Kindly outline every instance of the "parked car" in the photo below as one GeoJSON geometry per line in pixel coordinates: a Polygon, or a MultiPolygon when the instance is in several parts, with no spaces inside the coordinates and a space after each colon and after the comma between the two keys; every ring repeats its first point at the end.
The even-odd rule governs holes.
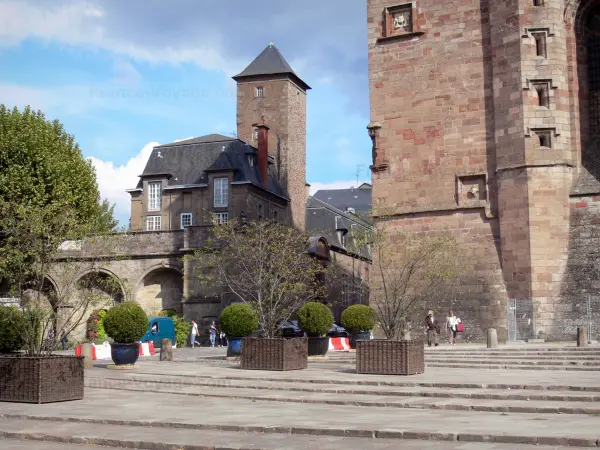
{"type": "Polygon", "coordinates": [[[349,337],[349,334],[341,325],[334,323],[333,327],[329,329],[329,330],[327,334],[328,337],[349,337]]]}
{"type": "Polygon", "coordinates": [[[306,334],[300,328],[297,320],[289,320],[282,323],[279,328],[280,328],[282,336],[286,338],[302,337],[306,334]]]}

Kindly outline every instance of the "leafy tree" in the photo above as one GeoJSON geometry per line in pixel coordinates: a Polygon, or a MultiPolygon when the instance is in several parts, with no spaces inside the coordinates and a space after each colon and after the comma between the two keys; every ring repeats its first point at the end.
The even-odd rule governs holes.
{"type": "Polygon", "coordinates": [[[17,240],[16,234],[36,236],[38,245],[54,248],[65,240],[78,239],[84,236],[113,230],[117,223],[113,217],[113,208],[105,201],[101,203],[94,170],[90,162],[84,158],[72,135],[68,135],[59,121],[47,121],[42,112],[26,108],[21,112],[15,107],[12,111],[0,104],[0,253],[4,256],[0,262],[0,276],[9,279],[14,271],[22,268],[24,262],[33,267],[39,260],[39,246],[29,248],[30,240],[25,243],[17,240]],[[32,217],[42,225],[36,228],[31,222],[32,217]]]}
{"type": "Polygon", "coordinates": [[[304,302],[323,297],[325,288],[316,279],[323,269],[317,260],[308,255],[308,237],[294,229],[268,220],[245,222],[235,221],[213,227],[213,235],[196,255],[201,282],[221,289],[238,300],[251,305],[258,315],[259,326],[263,336],[269,338],[275,337],[278,333],[281,322],[289,319],[304,302]]]}
{"type": "Polygon", "coordinates": [[[93,167],[83,156],[73,137],[67,133],[58,121],[48,121],[40,111],[9,109],[0,104],[0,255],[0,276],[11,289],[11,293],[19,298],[27,319],[25,347],[28,354],[37,355],[52,351],[63,336],[71,333],[90,312],[90,308],[106,302],[106,293],[117,292],[117,280],[102,278],[97,271],[97,264],[102,254],[110,254],[109,246],[118,246],[117,239],[92,238],[82,241],[84,237],[112,231],[116,225],[113,215],[113,208],[105,201],[101,203],[93,167]],[[80,249],[77,257],[89,250],[82,262],[69,251],[60,248],[66,242],[80,249]],[[63,288],[58,293],[47,276],[51,273],[55,279],[60,279],[63,288]],[[81,278],[81,274],[86,272],[98,275],[81,278]]]}

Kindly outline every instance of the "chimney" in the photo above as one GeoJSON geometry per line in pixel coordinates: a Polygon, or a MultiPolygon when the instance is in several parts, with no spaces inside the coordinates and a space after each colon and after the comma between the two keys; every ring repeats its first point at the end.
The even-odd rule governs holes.
{"type": "Polygon", "coordinates": [[[260,123],[255,124],[252,126],[258,128],[258,166],[261,179],[262,183],[265,188],[268,188],[268,134],[270,128],[266,125],[264,115],[261,119],[260,123]]]}

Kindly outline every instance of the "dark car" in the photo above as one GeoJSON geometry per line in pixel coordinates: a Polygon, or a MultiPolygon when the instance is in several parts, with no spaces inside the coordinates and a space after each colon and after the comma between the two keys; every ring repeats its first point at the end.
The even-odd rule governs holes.
{"type": "Polygon", "coordinates": [[[283,322],[280,326],[281,333],[283,337],[288,338],[299,337],[303,337],[305,334],[300,328],[297,320],[290,320],[283,322]]]}
{"type": "Polygon", "coordinates": [[[338,324],[334,323],[333,327],[329,329],[328,333],[327,334],[328,337],[348,337],[349,335],[347,331],[341,326],[338,324]]]}

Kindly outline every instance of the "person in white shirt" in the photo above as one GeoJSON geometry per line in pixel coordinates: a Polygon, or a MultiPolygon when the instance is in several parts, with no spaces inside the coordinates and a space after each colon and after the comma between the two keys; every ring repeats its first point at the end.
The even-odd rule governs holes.
{"type": "Polygon", "coordinates": [[[457,332],[457,325],[461,322],[459,318],[455,316],[453,311],[450,309],[446,322],[446,327],[449,333],[449,342],[451,345],[455,345],[455,343],[457,332]]]}
{"type": "Polygon", "coordinates": [[[192,321],[191,340],[191,344],[192,348],[194,348],[195,344],[201,345],[200,344],[196,339],[196,337],[199,333],[197,324],[193,319],[192,321]]]}

